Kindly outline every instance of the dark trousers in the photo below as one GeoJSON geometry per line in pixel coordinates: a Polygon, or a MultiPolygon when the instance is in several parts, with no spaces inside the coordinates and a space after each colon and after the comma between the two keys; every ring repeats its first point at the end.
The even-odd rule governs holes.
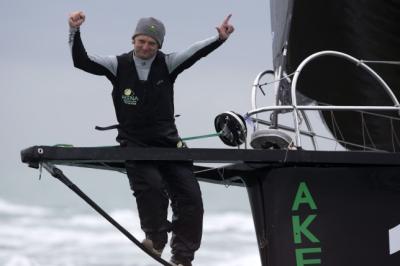
{"type": "Polygon", "coordinates": [[[136,199],[142,229],[145,233],[147,238],[151,239],[155,245],[155,248],[160,249],[164,247],[168,240],[167,232],[172,230],[171,246],[173,255],[177,258],[191,261],[194,257],[194,253],[200,246],[202,234],[203,212],[203,206],[200,188],[198,182],[194,176],[192,162],[165,162],[143,161],[126,161],[126,168],[131,188],[136,199]],[[167,219],[167,215],[169,199],[171,200],[171,206],[173,211],[172,224],[167,219]]]}

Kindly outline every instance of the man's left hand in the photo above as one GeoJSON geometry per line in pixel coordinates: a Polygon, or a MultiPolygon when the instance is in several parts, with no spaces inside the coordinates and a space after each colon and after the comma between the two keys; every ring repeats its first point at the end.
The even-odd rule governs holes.
{"type": "Polygon", "coordinates": [[[224,41],[229,38],[230,34],[234,32],[234,28],[230,23],[229,25],[229,21],[232,15],[230,13],[224,20],[220,26],[216,28],[218,32],[220,41],[221,40],[224,41]]]}

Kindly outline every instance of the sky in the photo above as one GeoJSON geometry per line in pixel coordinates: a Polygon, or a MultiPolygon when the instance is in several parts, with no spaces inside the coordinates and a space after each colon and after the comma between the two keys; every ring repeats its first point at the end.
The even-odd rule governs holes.
{"type": "MultiPolygon", "coordinates": [[[[218,49],[179,76],[175,85],[175,112],[181,115],[176,121],[181,137],[187,137],[213,133],[215,116],[225,111],[231,110],[243,114],[251,109],[250,94],[253,81],[259,72],[272,68],[269,2],[264,0],[241,1],[213,0],[191,1],[172,0],[166,1],[111,1],[99,0],[95,1],[1,0],[0,7],[2,12],[0,32],[1,36],[0,85],[2,92],[0,100],[1,145],[0,162],[0,197],[19,202],[37,203],[47,199],[57,202],[55,198],[63,189],[47,176],[38,182],[38,172],[28,168],[20,162],[20,151],[26,147],[37,145],[72,144],[76,146],[96,146],[115,145],[116,131],[101,132],[93,130],[96,125],[107,126],[116,122],[111,96],[112,86],[106,78],[88,74],[73,67],[68,42],[68,13],[81,9],[86,15],[86,20],[81,29],[83,42],[89,54],[116,55],[132,50],[130,39],[139,18],[153,16],[163,21],[167,29],[163,49],[165,53],[183,50],[193,43],[217,34],[216,28],[228,14],[232,14],[231,22],[236,29],[231,38],[218,49]]],[[[76,176],[88,176],[77,180],[85,187],[100,180],[106,184],[105,188],[97,188],[96,193],[105,193],[112,188],[116,190],[127,184],[109,181],[112,174],[100,178],[98,172],[72,169],[67,171],[76,176]]],[[[217,148],[227,147],[217,138],[190,142],[189,147],[217,148]]]]}

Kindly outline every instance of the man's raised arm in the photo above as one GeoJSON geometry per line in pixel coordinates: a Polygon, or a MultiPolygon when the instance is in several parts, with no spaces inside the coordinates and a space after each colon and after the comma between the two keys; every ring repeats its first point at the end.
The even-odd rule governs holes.
{"type": "Polygon", "coordinates": [[[221,24],[217,27],[218,35],[215,36],[202,41],[197,42],[192,45],[185,50],[181,52],[176,53],[168,54],[166,60],[169,72],[177,75],[183,71],[191,66],[201,58],[206,56],[220,46],[224,42],[229,38],[230,34],[234,32],[234,28],[229,22],[232,15],[230,14],[225,18],[221,24]]]}
{"type": "Polygon", "coordinates": [[[85,49],[80,36],[80,26],[84,23],[86,16],[82,11],[77,11],[71,13],[68,20],[70,29],[69,38],[69,44],[71,49],[74,66],[89,73],[97,75],[103,75],[112,81],[116,75],[117,67],[117,60],[115,56],[100,56],[88,55],[85,49]]]}

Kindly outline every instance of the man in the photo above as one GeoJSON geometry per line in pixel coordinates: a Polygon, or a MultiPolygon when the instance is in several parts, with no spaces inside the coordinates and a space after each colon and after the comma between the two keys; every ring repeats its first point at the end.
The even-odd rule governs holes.
{"type": "MultiPolygon", "coordinates": [[[[117,140],[122,146],[137,147],[170,147],[180,148],[184,146],[178,134],[174,118],[173,85],[178,75],[199,60],[217,48],[227,39],[234,30],[233,26],[229,24],[230,14],[217,29],[219,35],[194,44],[184,51],[179,53],[164,54],[160,50],[163,44],[165,32],[165,28],[162,22],[154,18],[143,18],[139,20],[132,38],[133,50],[125,54],[105,57],[88,55],[85,50],[80,37],[80,27],[85,20],[85,14],[79,11],[71,13],[69,18],[70,32],[69,42],[71,47],[74,66],[93,74],[106,76],[113,85],[112,95],[118,123],[118,133],[117,140]]],[[[203,206],[199,185],[193,174],[191,162],[168,162],[126,161],[127,173],[133,193],[136,198],[141,227],[147,237],[142,243],[155,254],[161,256],[162,251],[168,240],[167,232],[172,231],[171,245],[172,251],[171,262],[177,265],[190,266],[195,252],[200,246],[202,232],[203,206]],[[173,212],[172,224],[167,219],[167,211],[170,198],[173,212]]]]}

